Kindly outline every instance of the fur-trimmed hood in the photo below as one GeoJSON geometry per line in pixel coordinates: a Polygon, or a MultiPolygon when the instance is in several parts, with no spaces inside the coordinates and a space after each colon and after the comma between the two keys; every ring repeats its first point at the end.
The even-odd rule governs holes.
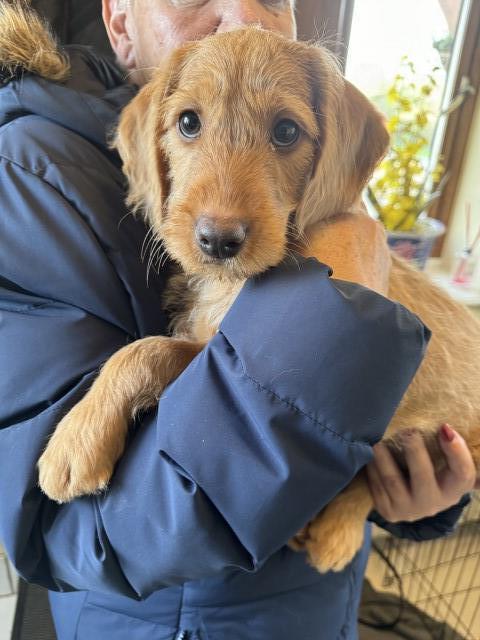
{"type": "Polygon", "coordinates": [[[10,77],[14,77],[24,72],[30,72],[54,81],[65,81],[69,74],[69,62],[58,46],[47,24],[21,0],[14,0],[14,2],[1,2],[0,7],[0,76],[5,83],[10,77]]]}
{"type": "Polygon", "coordinates": [[[98,145],[106,146],[106,137],[120,110],[133,96],[136,90],[134,86],[125,84],[122,72],[110,61],[97,55],[89,47],[73,46],[60,49],[47,27],[32,11],[25,9],[23,3],[17,2],[12,5],[2,2],[0,6],[0,127],[19,117],[31,114],[42,116],[72,130],[98,145]]]}

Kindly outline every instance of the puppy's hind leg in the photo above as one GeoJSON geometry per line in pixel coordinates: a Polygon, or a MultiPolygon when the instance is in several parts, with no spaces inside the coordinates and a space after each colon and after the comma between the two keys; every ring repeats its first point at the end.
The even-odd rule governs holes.
{"type": "Polygon", "coordinates": [[[39,482],[42,489],[50,498],[59,502],[66,502],[81,495],[94,493],[106,487],[113,472],[113,468],[123,451],[129,423],[138,412],[155,405],[165,387],[181,373],[202,348],[204,344],[164,337],[149,337],[132,343],[116,352],[106,363],[88,393],[60,422],[39,461],[39,482]]]}
{"type": "Polygon", "coordinates": [[[347,488],[346,488],[331,502],[325,508],[310,524],[306,533],[304,545],[311,565],[321,572],[334,571],[341,571],[353,558],[363,544],[365,522],[373,506],[373,501],[366,477],[365,471],[361,471],[347,488]]]}

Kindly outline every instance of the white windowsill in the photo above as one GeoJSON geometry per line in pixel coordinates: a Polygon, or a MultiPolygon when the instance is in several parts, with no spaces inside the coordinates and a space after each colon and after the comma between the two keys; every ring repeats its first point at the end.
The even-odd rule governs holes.
{"type": "Polygon", "coordinates": [[[453,285],[451,282],[451,274],[443,266],[440,258],[432,258],[428,260],[425,271],[432,279],[435,283],[449,293],[455,300],[471,307],[480,307],[480,289],[476,287],[472,287],[464,288],[460,286],[453,285]]]}

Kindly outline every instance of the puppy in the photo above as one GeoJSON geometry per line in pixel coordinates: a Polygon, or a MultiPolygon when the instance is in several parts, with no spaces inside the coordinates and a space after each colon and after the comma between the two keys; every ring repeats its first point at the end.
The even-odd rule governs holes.
{"type": "MultiPolygon", "coordinates": [[[[182,268],[172,280],[166,302],[176,309],[172,337],[149,337],[124,347],[107,361],[89,392],[59,424],[39,462],[40,484],[46,494],[60,503],[105,488],[123,448],[129,423],[138,411],[154,406],[166,385],[177,377],[210,339],[247,278],[279,263],[292,246],[292,237],[306,237],[314,226],[351,210],[389,142],[383,120],[365,97],[343,78],[332,56],[325,50],[252,27],[190,43],[177,50],[122,113],[116,141],[130,185],[128,205],[142,212],[171,258],[182,268]]],[[[450,421],[466,439],[477,464],[480,458],[480,399],[480,322],[405,263],[394,258],[388,295],[418,314],[434,333],[426,357],[385,434],[390,440],[404,427],[421,429],[430,444],[440,423],[450,421]]],[[[362,544],[365,519],[374,504],[362,473],[307,528],[296,542],[307,549],[311,563],[321,571],[343,569],[362,544]]],[[[306,244],[303,253],[322,259],[315,246],[306,244]]]]}

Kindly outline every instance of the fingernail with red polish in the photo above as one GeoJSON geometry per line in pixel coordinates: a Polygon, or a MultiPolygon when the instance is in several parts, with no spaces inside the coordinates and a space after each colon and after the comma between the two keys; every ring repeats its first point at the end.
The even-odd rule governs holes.
{"type": "Polygon", "coordinates": [[[447,424],[443,424],[441,428],[441,434],[443,438],[446,442],[452,442],[455,437],[455,433],[451,427],[447,424]]]}

